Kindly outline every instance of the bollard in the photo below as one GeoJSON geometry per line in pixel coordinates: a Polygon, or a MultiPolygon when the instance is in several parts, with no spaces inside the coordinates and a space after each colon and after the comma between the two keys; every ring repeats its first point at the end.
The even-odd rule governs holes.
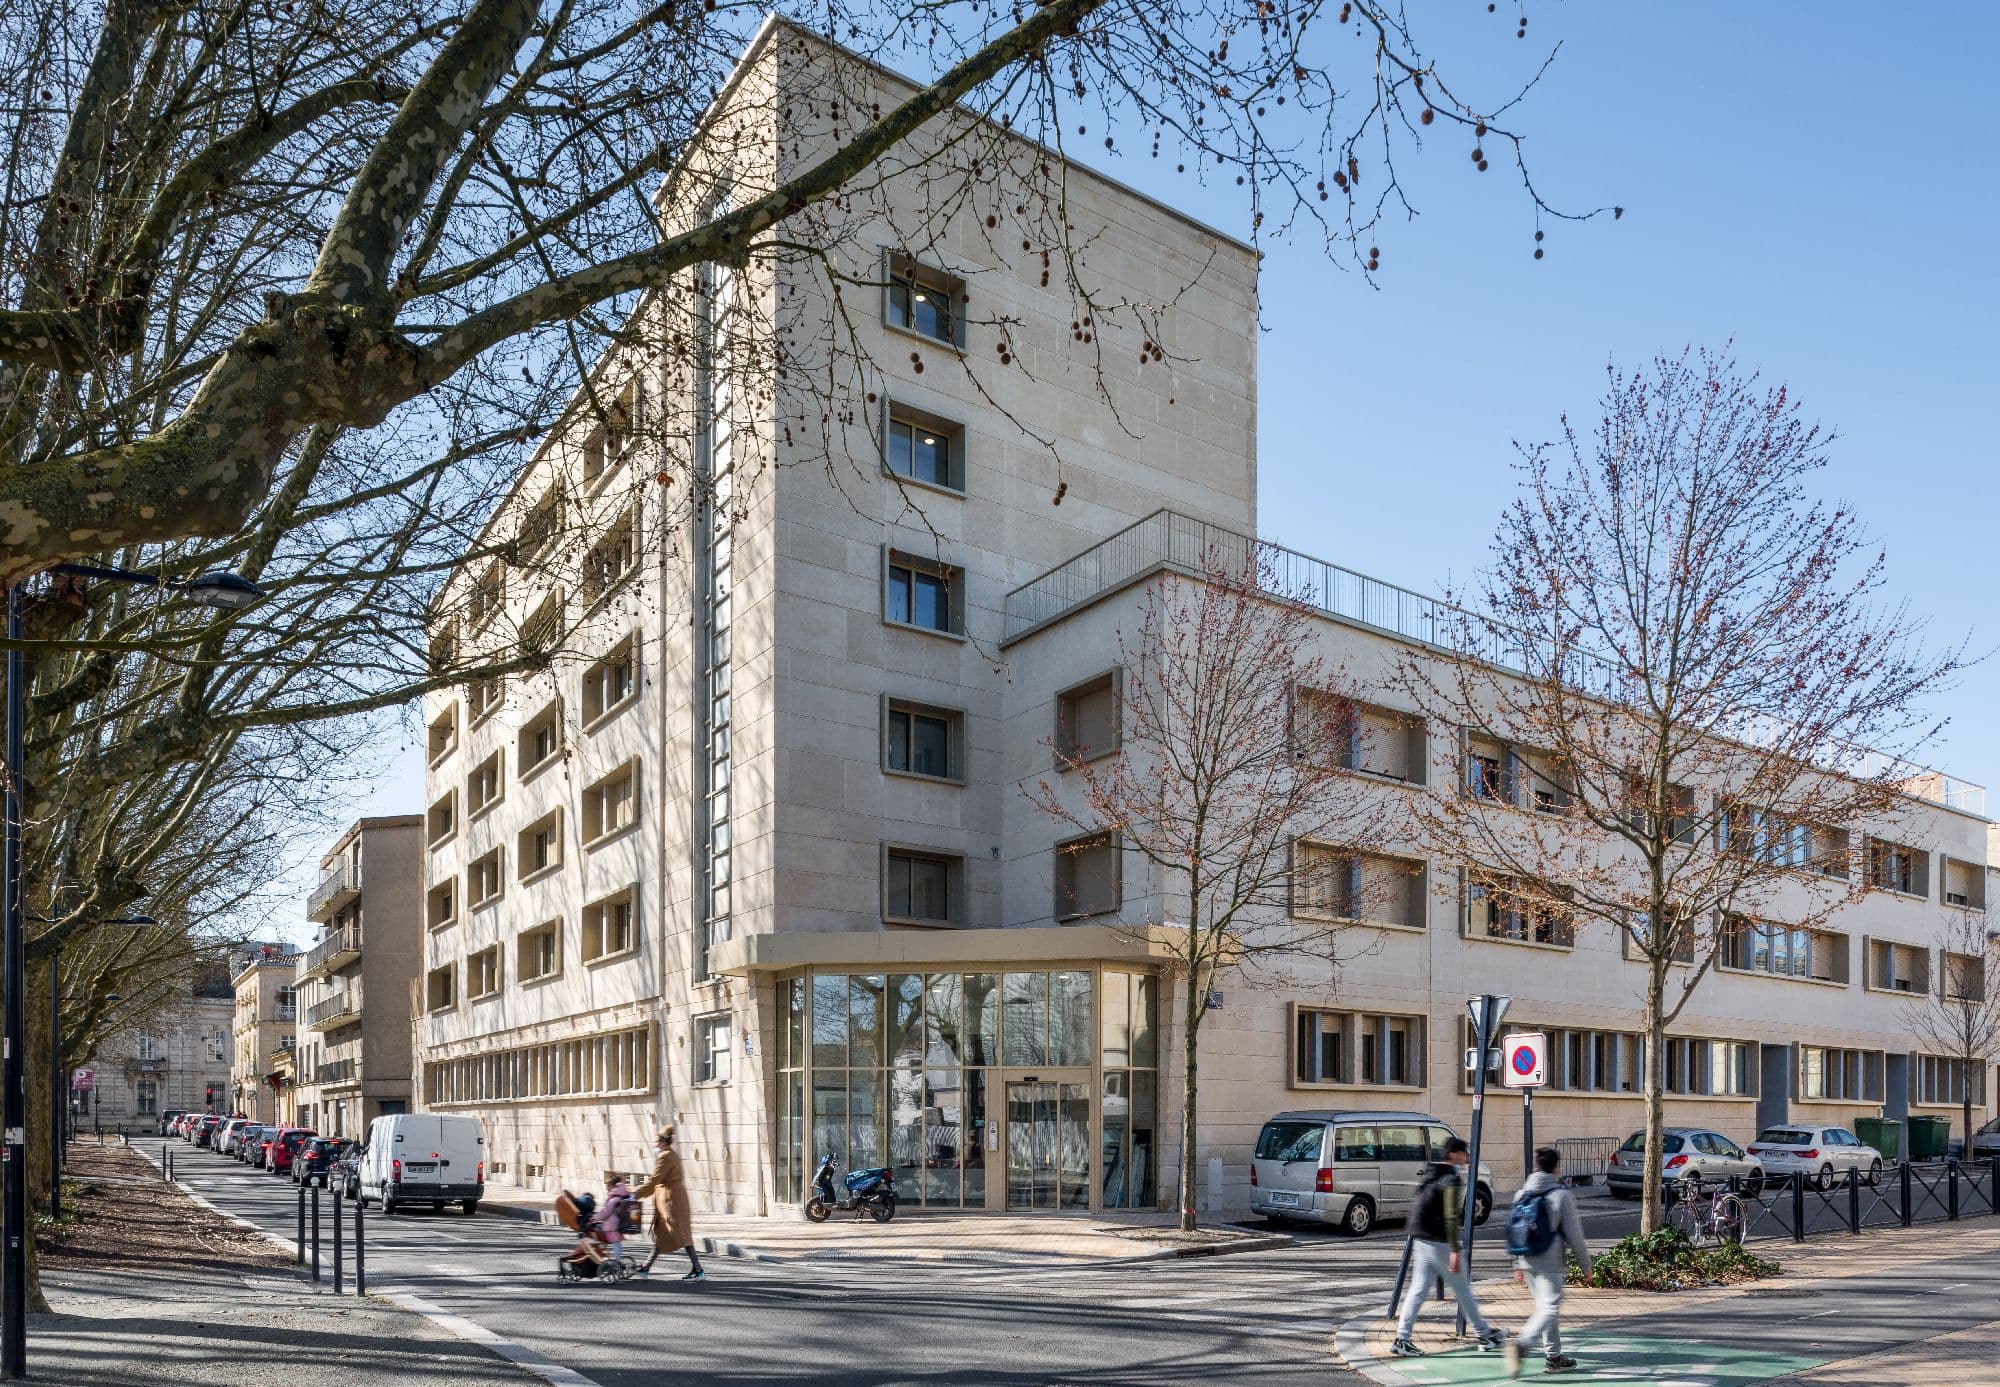
{"type": "Polygon", "coordinates": [[[1793,1232],[1795,1242],[1804,1242],[1806,1237],[1805,1226],[1805,1178],[1803,1174],[1793,1176],[1793,1215],[1794,1219],[1793,1232]]]}
{"type": "Polygon", "coordinates": [[[1955,1221],[1960,1218],[1959,1207],[1958,1162],[1947,1160],[1948,1219],[1955,1221]]]}
{"type": "Polygon", "coordinates": [[[353,1213],[355,1244],[355,1283],[357,1296],[366,1296],[365,1261],[365,1206],[357,1199],[353,1213]]]}
{"type": "Polygon", "coordinates": [[[306,1226],[306,1192],[302,1186],[298,1191],[297,1210],[297,1263],[303,1266],[306,1260],[305,1248],[306,1226]]]}
{"type": "Polygon", "coordinates": [[[1909,1162],[1905,1160],[1899,1164],[1900,1210],[1901,1225],[1905,1228],[1911,1227],[1913,1218],[1912,1197],[1912,1175],[1909,1162]]]}
{"type": "Polygon", "coordinates": [[[311,1200],[311,1278],[316,1283],[321,1282],[321,1238],[320,1205],[317,1189],[313,1189],[311,1200]]]}
{"type": "Polygon", "coordinates": [[[1410,1269],[1413,1252],[1412,1240],[1406,1237],[1397,1275],[1385,1315],[1394,1315],[1398,1313],[1410,1269]]]}
{"type": "Polygon", "coordinates": [[[169,1165],[169,1149],[167,1143],[163,1141],[161,1153],[161,1167],[163,1180],[171,1178],[168,1173],[169,1165]]]}
{"type": "MultiPolygon", "coordinates": [[[[333,1266],[333,1290],[336,1295],[343,1294],[343,1238],[341,1201],[337,1197],[332,1200],[333,1266]]],[[[317,1196],[317,1185],[314,1192],[317,1196]]]]}
{"type": "Polygon", "coordinates": [[[1850,1167],[1848,1183],[1848,1210],[1851,1233],[1857,1235],[1861,1232],[1860,1183],[1858,1170],[1850,1167]]]}

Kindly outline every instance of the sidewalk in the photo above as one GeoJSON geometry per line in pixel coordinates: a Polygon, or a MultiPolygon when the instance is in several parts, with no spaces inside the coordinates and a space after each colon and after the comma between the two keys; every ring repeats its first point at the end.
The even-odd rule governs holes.
{"type": "MultiPolygon", "coordinates": [[[[1291,1245],[1292,1237],[1227,1226],[1203,1227],[1193,1234],[1180,1234],[1174,1214],[1154,1211],[1075,1215],[945,1214],[902,1209],[886,1225],[838,1213],[822,1225],[799,1218],[695,1213],[693,1220],[697,1247],[705,1255],[777,1262],[881,1260],[990,1265],[1015,1265],[1064,1259],[1087,1261],[1134,1261],[1264,1250],[1291,1245]]],[[[549,1194],[523,1190],[489,1190],[480,1205],[480,1212],[554,1223],[549,1194]]]]}
{"type": "MultiPolygon", "coordinates": [[[[1564,1382],[1700,1382],[1703,1387],[1885,1387],[1967,1387],[2000,1381],[2000,1294],[1995,1285],[1957,1280],[1967,1262],[2000,1268],[2000,1223],[1982,1222],[1882,1230],[1857,1239],[1829,1235],[1809,1242],[1752,1245],[1785,1267],[1780,1277],[1743,1284],[1666,1294],[1570,1288],[1561,1314],[1564,1347],[1583,1367],[1564,1382]],[[1937,1315],[1897,1309],[1887,1296],[1937,1295],[1967,1287],[1966,1316],[1956,1325],[1939,1324],[1937,1315]]],[[[1336,1335],[1335,1350],[1348,1367],[1385,1387],[1434,1387],[1506,1380],[1499,1355],[1475,1354],[1449,1335],[1456,1315],[1449,1303],[1430,1302],[1414,1336],[1425,1358],[1396,1360],[1389,1352],[1395,1321],[1382,1316],[1353,1319],[1336,1335]]],[[[1525,1320],[1533,1305],[1525,1287],[1508,1277],[1481,1281],[1478,1296],[1489,1321],[1510,1332],[1525,1320]]],[[[1541,1376],[1531,1353],[1525,1376],[1541,1376]]]]}

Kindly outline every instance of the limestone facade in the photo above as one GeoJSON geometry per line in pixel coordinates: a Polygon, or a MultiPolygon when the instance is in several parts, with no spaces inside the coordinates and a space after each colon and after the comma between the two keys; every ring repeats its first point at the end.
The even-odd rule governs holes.
{"type": "Polygon", "coordinates": [[[296,955],[292,950],[268,946],[236,956],[231,983],[235,999],[230,1087],[232,1110],[260,1123],[276,1123],[280,1120],[279,1101],[284,1082],[274,1063],[274,1056],[293,1047],[298,1030],[298,1010],[296,1000],[296,955]]]}

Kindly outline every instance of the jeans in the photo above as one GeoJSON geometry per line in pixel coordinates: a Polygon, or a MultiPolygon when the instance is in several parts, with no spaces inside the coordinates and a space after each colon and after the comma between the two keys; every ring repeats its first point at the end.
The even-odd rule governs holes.
{"type": "Polygon", "coordinates": [[[1407,1339],[1412,1333],[1420,1310],[1430,1294],[1435,1279],[1442,1278],[1464,1313],[1468,1324],[1479,1337],[1488,1338],[1493,1333],[1477,1302],[1465,1272],[1450,1270],[1451,1247],[1443,1243],[1412,1238],[1409,1279],[1400,1311],[1396,1338],[1407,1339]]]}
{"type": "Polygon", "coordinates": [[[1560,1266],[1554,1271],[1539,1270],[1530,1264],[1525,1270],[1526,1281],[1533,1298],[1534,1310],[1517,1335],[1517,1340],[1524,1348],[1540,1339],[1549,1358],[1560,1355],[1559,1314],[1564,1295],[1565,1269],[1560,1266]]]}

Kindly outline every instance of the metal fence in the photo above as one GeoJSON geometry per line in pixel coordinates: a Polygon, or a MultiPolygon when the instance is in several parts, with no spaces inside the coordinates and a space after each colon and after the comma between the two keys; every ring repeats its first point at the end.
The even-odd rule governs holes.
{"type": "Polygon", "coordinates": [[[1610,1168],[1613,1157],[1622,1142],[1615,1136],[1597,1137],[1566,1137],[1556,1139],[1555,1145],[1561,1155],[1563,1169],[1575,1183],[1602,1183],[1610,1168]]]}
{"type": "Polygon", "coordinates": [[[1951,1160],[1884,1165],[1879,1182],[1871,1184],[1857,1171],[1849,1171],[1846,1179],[1826,1189],[1798,1178],[1751,1187],[1734,1177],[1729,1184],[1743,1205],[1744,1222],[1742,1241],[1781,1239],[1796,1241],[1831,1233],[1858,1234],[1870,1228],[1902,1227],[2000,1214],[2000,1157],[1973,1163],[1951,1160]]]}

